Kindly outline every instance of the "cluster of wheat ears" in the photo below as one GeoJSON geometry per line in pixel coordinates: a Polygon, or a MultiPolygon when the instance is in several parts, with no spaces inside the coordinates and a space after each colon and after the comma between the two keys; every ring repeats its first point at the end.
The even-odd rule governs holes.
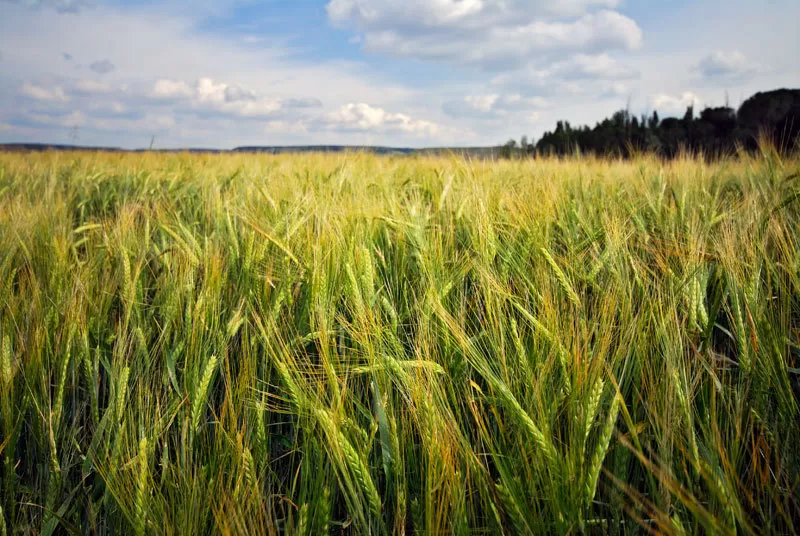
{"type": "Polygon", "coordinates": [[[361,154],[288,156],[69,154],[0,154],[0,534],[348,534],[771,533],[796,533],[800,516],[800,369],[800,163],[765,148],[761,154],[711,163],[685,158],[666,163],[646,156],[629,161],[582,159],[497,162],[452,158],[378,157],[361,154]]]}

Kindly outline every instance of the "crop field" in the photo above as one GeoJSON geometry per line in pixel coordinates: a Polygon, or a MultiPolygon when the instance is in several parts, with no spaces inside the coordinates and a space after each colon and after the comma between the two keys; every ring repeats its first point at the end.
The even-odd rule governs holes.
{"type": "Polygon", "coordinates": [[[582,158],[476,162],[454,157],[381,157],[359,154],[283,156],[89,153],[0,154],[0,534],[571,534],[584,533],[753,534],[800,532],[800,161],[764,149],[761,154],[712,163],[686,158],[667,162],[645,156],[625,162],[582,158]]]}

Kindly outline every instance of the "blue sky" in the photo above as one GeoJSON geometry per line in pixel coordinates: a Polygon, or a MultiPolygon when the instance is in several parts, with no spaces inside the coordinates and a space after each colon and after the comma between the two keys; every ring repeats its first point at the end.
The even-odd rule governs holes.
{"type": "Polygon", "coordinates": [[[147,146],[154,137],[156,147],[321,144],[373,144],[401,146],[486,145],[525,135],[535,139],[561,119],[590,124],[626,106],[636,113],[681,114],[687,105],[736,105],[755,92],[781,87],[800,87],[800,38],[795,26],[800,17],[798,0],[725,1],[601,0],[228,0],[151,1],[105,0],[0,0],[0,142],[28,141],[133,147],[147,146]]]}

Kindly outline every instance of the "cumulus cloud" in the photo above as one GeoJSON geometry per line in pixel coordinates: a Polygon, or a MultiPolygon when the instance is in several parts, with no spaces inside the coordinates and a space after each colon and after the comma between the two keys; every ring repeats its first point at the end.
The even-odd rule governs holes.
{"type": "Polygon", "coordinates": [[[197,80],[195,84],[191,85],[184,81],[179,81],[163,79],[156,81],[149,96],[155,100],[182,101],[197,110],[203,112],[210,112],[246,118],[268,118],[273,117],[283,111],[294,108],[311,108],[321,106],[321,101],[311,98],[298,98],[284,99],[261,96],[256,91],[233,84],[217,81],[211,78],[205,77],[197,80]]]}
{"type": "Polygon", "coordinates": [[[349,103],[330,113],[325,115],[322,121],[322,126],[329,129],[347,132],[373,132],[377,133],[396,132],[410,134],[417,136],[436,136],[440,131],[440,126],[430,121],[416,119],[401,113],[391,113],[381,108],[371,106],[365,103],[349,103]]]}
{"type": "Polygon", "coordinates": [[[116,66],[108,59],[96,61],[90,64],[89,68],[94,72],[102,75],[107,74],[116,70],[116,66]]]}
{"type": "Polygon", "coordinates": [[[165,79],[160,79],[155,83],[151,93],[150,94],[153,98],[158,99],[170,100],[177,99],[186,99],[190,98],[194,95],[194,91],[185,81],[177,81],[165,79]]]}
{"type": "Polygon", "coordinates": [[[458,118],[470,118],[501,119],[509,117],[520,117],[525,116],[529,120],[537,118],[538,114],[535,110],[547,107],[549,102],[540,97],[524,97],[519,94],[503,95],[489,94],[487,95],[471,95],[459,100],[449,101],[443,105],[443,111],[448,115],[458,118]]]}
{"type": "Polygon", "coordinates": [[[485,21],[495,24],[526,23],[536,18],[547,17],[564,17],[579,16],[589,10],[596,8],[613,9],[619,5],[619,0],[567,0],[563,1],[545,0],[331,0],[327,6],[328,15],[335,22],[354,22],[362,27],[386,27],[419,25],[430,27],[448,27],[455,26],[474,27],[480,25],[485,21]]]}
{"type": "Polygon", "coordinates": [[[49,88],[25,82],[20,90],[20,94],[25,97],[34,100],[44,102],[65,102],[69,101],[69,97],[65,93],[61,86],[54,86],[49,88]]]}
{"type": "Polygon", "coordinates": [[[700,74],[703,78],[710,79],[744,79],[754,74],[759,70],[759,66],[750,60],[738,51],[715,51],[702,59],[694,66],[694,70],[700,74]]]}
{"type": "Polygon", "coordinates": [[[0,0],[0,1],[10,3],[22,5],[33,9],[44,8],[50,8],[55,9],[60,13],[76,13],[84,8],[94,6],[93,2],[86,0],[0,0]]]}
{"type": "Polygon", "coordinates": [[[361,43],[365,50],[390,55],[473,64],[489,69],[497,69],[527,61],[534,55],[560,57],[573,53],[638,48],[642,40],[642,31],[633,20],[611,9],[619,3],[615,0],[572,0],[565,2],[546,0],[331,0],[327,6],[329,18],[340,27],[352,28],[362,34],[361,43]]]}
{"type": "Polygon", "coordinates": [[[655,110],[669,114],[680,114],[684,112],[688,106],[694,106],[696,110],[702,106],[702,100],[693,92],[687,91],[678,96],[660,93],[652,96],[650,102],[652,106],[655,110]]]}

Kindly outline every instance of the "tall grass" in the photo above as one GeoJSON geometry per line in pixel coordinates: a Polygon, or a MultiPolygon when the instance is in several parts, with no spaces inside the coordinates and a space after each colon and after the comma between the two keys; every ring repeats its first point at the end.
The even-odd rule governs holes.
{"type": "Polygon", "coordinates": [[[356,534],[761,533],[797,533],[800,474],[800,250],[800,164],[765,150],[763,155],[710,164],[687,159],[666,163],[645,157],[625,163],[587,159],[492,162],[359,155],[249,156],[70,154],[0,154],[0,533],[181,534],[356,534]]]}

